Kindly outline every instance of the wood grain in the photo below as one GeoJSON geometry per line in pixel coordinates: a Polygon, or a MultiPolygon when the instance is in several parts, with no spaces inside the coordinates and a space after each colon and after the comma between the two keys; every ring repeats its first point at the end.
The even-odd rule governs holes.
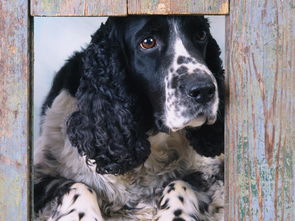
{"type": "MultiPolygon", "coordinates": [[[[294,2],[290,0],[264,0],[260,1],[232,0],[230,6],[230,14],[227,18],[227,75],[228,95],[226,121],[226,220],[269,220],[294,221],[294,159],[295,133],[294,129],[295,119],[295,84],[294,55],[295,51],[294,20],[294,2]]],[[[28,185],[29,130],[28,126],[29,118],[29,106],[28,102],[29,94],[29,26],[27,1],[15,0],[11,1],[0,1],[0,68],[1,72],[0,87],[0,220],[27,220],[29,208],[28,199],[28,185]]],[[[46,16],[78,16],[127,15],[126,0],[98,1],[58,0],[31,0],[31,15],[46,16]]],[[[139,0],[128,0],[128,14],[169,14],[173,13],[186,14],[195,13],[224,14],[228,13],[228,1],[223,1],[139,0]]]]}
{"type": "Polygon", "coordinates": [[[226,120],[226,144],[227,150],[226,178],[227,205],[226,212],[227,220],[249,220],[294,221],[294,162],[295,132],[294,128],[295,120],[295,82],[294,57],[295,49],[294,22],[295,6],[293,0],[266,0],[260,1],[232,0],[230,6],[230,14],[227,18],[227,63],[227,80],[229,93],[226,120]]]}
{"type": "Polygon", "coordinates": [[[128,14],[186,14],[227,14],[229,6],[229,0],[128,0],[128,14]]]}
{"type": "Polygon", "coordinates": [[[31,0],[31,15],[34,16],[114,16],[112,15],[118,16],[127,15],[127,5],[126,0],[31,0]]]}
{"type": "Polygon", "coordinates": [[[29,81],[29,36],[28,1],[0,1],[0,69],[1,73],[0,82],[0,220],[27,220],[29,212],[29,206],[28,201],[29,193],[28,189],[29,185],[28,173],[29,147],[29,129],[28,125],[29,119],[29,107],[28,103],[29,81]]]}

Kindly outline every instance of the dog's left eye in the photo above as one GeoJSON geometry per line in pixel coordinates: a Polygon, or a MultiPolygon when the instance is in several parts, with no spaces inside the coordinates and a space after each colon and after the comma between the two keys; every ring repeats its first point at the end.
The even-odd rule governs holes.
{"type": "Polygon", "coordinates": [[[157,43],[156,44],[156,39],[152,37],[150,37],[143,39],[140,43],[140,47],[144,49],[150,49],[155,47],[157,43]]]}
{"type": "Polygon", "coordinates": [[[207,37],[207,33],[205,31],[201,31],[197,33],[196,38],[197,41],[205,41],[207,37]]]}

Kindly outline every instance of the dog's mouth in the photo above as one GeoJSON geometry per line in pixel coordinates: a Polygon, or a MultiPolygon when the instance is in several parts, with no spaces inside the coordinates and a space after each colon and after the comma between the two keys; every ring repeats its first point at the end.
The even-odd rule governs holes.
{"type": "Polygon", "coordinates": [[[162,118],[156,117],[156,126],[159,131],[168,133],[170,131],[174,131],[172,132],[178,131],[186,127],[199,127],[206,124],[209,125],[211,125],[215,123],[217,117],[216,114],[208,114],[200,113],[195,116],[193,116],[190,118],[182,119],[184,120],[167,121],[162,120],[162,118]]]}
{"type": "Polygon", "coordinates": [[[186,127],[199,127],[206,124],[209,125],[210,125],[214,124],[216,120],[216,116],[214,115],[208,115],[208,116],[204,114],[199,114],[199,115],[191,119],[187,120],[182,123],[178,125],[176,125],[176,124],[169,128],[174,132],[182,129],[186,127]]]}

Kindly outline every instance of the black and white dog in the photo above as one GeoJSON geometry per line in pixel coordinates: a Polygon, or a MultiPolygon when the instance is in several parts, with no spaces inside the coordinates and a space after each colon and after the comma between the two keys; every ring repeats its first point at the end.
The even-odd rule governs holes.
{"type": "Polygon", "coordinates": [[[210,34],[208,20],[201,16],[131,16],[127,17],[109,18],[92,37],[91,41],[86,49],[73,55],[57,74],[42,109],[42,132],[36,147],[34,174],[34,200],[36,220],[176,220],[223,220],[223,145],[224,79],[219,47],[210,34]]]}

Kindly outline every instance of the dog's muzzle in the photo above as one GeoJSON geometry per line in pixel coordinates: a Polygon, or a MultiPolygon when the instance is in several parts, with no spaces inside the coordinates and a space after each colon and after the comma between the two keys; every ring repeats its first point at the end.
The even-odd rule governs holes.
{"type": "Polygon", "coordinates": [[[171,80],[174,90],[169,90],[173,93],[166,93],[171,97],[166,100],[171,100],[174,102],[167,102],[166,111],[166,119],[165,123],[167,127],[174,131],[181,129],[188,126],[193,127],[198,127],[204,124],[212,124],[215,122],[216,118],[218,103],[218,93],[216,80],[211,72],[209,73],[203,70],[195,69],[194,73],[188,73],[173,77],[175,78],[171,80]]]}
{"type": "Polygon", "coordinates": [[[196,102],[200,104],[205,104],[211,102],[215,97],[216,87],[213,82],[211,77],[207,74],[194,74],[192,75],[188,75],[186,79],[183,83],[184,83],[185,93],[196,102]]]}

